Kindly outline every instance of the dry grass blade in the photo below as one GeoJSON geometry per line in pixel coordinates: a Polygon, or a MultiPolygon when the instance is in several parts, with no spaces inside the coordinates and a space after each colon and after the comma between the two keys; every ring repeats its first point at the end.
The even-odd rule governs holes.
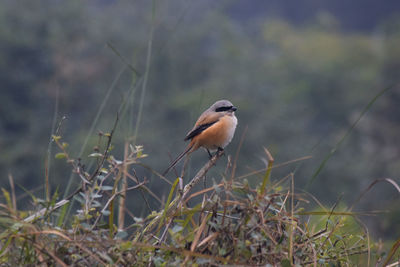
{"type": "MultiPolygon", "coordinates": [[[[285,162],[278,164],[275,165],[271,168],[274,169],[280,167],[287,166],[287,165],[301,161],[307,160],[312,158],[312,156],[305,156],[303,157],[285,162]]],[[[253,171],[249,173],[236,177],[236,179],[241,179],[256,175],[257,174],[263,173],[267,171],[269,169],[267,168],[269,167],[254,171],[253,171]]]]}
{"type": "Polygon", "coordinates": [[[13,210],[15,210],[16,212],[17,208],[17,204],[15,191],[14,180],[13,176],[10,174],[8,175],[10,186],[11,191],[11,195],[13,210]]]}
{"type": "Polygon", "coordinates": [[[219,233],[216,232],[212,234],[202,240],[198,245],[198,247],[200,247],[213,240],[218,237],[219,233]]]}
{"type": "MultiPolygon", "coordinates": [[[[269,181],[271,173],[272,167],[273,167],[274,159],[270,153],[267,148],[264,147],[264,150],[267,156],[268,165],[266,173],[265,173],[263,181],[261,186],[260,195],[262,198],[265,194],[265,191],[267,184],[269,181]]],[[[292,174],[292,178],[293,180],[293,176],[292,174]]]]}
{"type": "Polygon", "coordinates": [[[160,230],[165,219],[169,205],[171,201],[172,197],[176,187],[178,184],[180,180],[180,178],[178,177],[173,184],[169,193],[166,204],[165,205],[160,221],[157,232],[160,230]]]}
{"type": "Polygon", "coordinates": [[[393,180],[389,178],[380,178],[382,179],[377,179],[372,182],[360,195],[354,202],[350,208],[351,211],[357,203],[362,199],[364,195],[374,187],[377,183],[382,182],[387,182],[391,184],[397,191],[400,195],[400,186],[393,180]]]}
{"type": "MultiPolygon", "coordinates": [[[[203,233],[206,226],[206,224],[211,217],[212,214],[209,214],[203,218],[202,222],[198,229],[196,230],[196,234],[190,248],[191,253],[192,252],[194,252],[194,251],[197,246],[201,236],[203,233]]],[[[183,265],[187,265],[186,264],[189,259],[189,255],[187,255],[183,263],[183,265]]]]}
{"type": "Polygon", "coordinates": [[[356,120],[353,123],[347,130],[345,133],[335,145],[334,147],[325,157],[321,162],[317,169],[307,183],[306,188],[308,188],[309,187],[324,168],[326,164],[330,159],[336,152],[340,147],[344,141],[352,132],[356,126],[366,113],[380,97],[384,94],[389,90],[394,88],[398,85],[394,83],[394,85],[384,88],[377,93],[367,104],[360,113],[356,120]]]}
{"type": "MultiPolygon", "coordinates": [[[[383,266],[389,266],[389,263],[392,259],[396,252],[400,247],[400,239],[398,239],[392,246],[392,247],[389,253],[388,254],[388,255],[383,264],[383,266]]],[[[397,266],[399,265],[395,265],[398,264],[400,262],[398,262],[393,265],[391,266],[397,266]]]]}
{"type": "Polygon", "coordinates": [[[216,188],[224,186],[224,183],[219,183],[221,184],[215,185],[213,186],[199,191],[194,193],[187,197],[186,196],[185,203],[186,203],[191,199],[202,194],[204,194],[211,191],[215,190],[216,188]]]}
{"type": "Polygon", "coordinates": [[[126,194],[128,185],[127,176],[128,168],[128,164],[126,164],[128,157],[129,143],[125,141],[124,152],[124,157],[122,169],[122,177],[123,175],[121,182],[122,183],[121,188],[122,190],[121,197],[119,200],[118,222],[118,229],[121,230],[124,228],[125,218],[125,208],[126,194]]]}
{"type": "Polygon", "coordinates": [[[65,205],[69,203],[69,200],[63,199],[55,204],[53,207],[49,208],[44,208],[30,216],[24,219],[24,222],[27,223],[34,222],[32,221],[36,220],[42,216],[47,213],[50,213],[65,205]]]}
{"type": "Polygon", "coordinates": [[[248,128],[247,124],[244,130],[240,140],[239,145],[236,152],[234,162],[233,161],[231,176],[230,183],[232,183],[235,176],[236,168],[240,150],[243,144],[244,138],[247,132],[248,128]]]}

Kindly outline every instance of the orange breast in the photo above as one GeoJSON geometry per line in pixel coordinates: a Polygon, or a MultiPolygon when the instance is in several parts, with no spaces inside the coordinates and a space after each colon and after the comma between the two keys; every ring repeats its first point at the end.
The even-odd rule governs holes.
{"type": "Polygon", "coordinates": [[[192,140],[193,144],[194,142],[197,150],[198,147],[204,147],[208,149],[216,149],[219,147],[223,148],[229,144],[232,139],[237,123],[237,118],[233,115],[226,115],[219,119],[219,121],[208,128],[201,133],[192,140]]]}

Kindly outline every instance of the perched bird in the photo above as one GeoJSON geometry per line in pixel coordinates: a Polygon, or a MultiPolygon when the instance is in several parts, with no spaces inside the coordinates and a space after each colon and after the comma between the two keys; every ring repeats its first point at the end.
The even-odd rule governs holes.
{"type": "Polygon", "coordinates": [[[190,142],[184,152],[179,155],[164,172],[163,175],[166,175],[184,156],[193,152],[201,147],[205,148],[210,156],[211,158],[210,150],[222,150],[232,141],[237,124],[237,119],[234,113],[237,109],[229,100],[219,100],[201,114],[192,130],[188,133],[184,139],[185,141],[190,140],[190,142]]]}

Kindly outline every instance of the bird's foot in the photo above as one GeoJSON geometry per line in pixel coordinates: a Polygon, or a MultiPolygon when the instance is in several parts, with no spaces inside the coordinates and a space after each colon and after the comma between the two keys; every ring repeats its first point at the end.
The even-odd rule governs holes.
{"type": "Polygon", "coordinates": [[[221,151],[223,156],[224,154],[225,156],[224,149],[220,147],[219,147],[218,146],[216,154],[220,153],[221,151]]]}

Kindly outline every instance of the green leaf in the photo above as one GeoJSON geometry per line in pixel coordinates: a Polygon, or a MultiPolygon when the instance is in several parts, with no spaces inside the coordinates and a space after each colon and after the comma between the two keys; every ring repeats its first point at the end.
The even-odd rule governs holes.
{"type": "Polygon", "coordinates": [[[4,198],[6,199],[7,205],[10,209],[13,209],[13,207],[10,195],[8,191],[6,189],[2,188],[1,189],[3,193],[4,198]]]}
{"type": "Polygon", "coordinates": [[[108,174],[108,170],[105,168],[101,168],[100,171],[101,173],[108,174]]]}
{"type": "Polygon", "coordinates": [[[61,159],[66,158],[66,154],[64,153],[57,153],[55,156],[56,159],[61,159]]]}
{"type": "Polygon", "coordinates": [[[179,225],[176,225],[171,229],[172,233],[176,233],[183,230],[184,228],[183,227],[179,225]]]}
{"type": "Polygon", "coordinates": [[[128,233],[124,231],[117,231],[119,232],[115,235],[115,239],[123,239],[128,236],[128,233]]]}
{"type": "Polygon", "coordinates": [[[144,219],[139,217],[135,217],[132,219],[134,219],[136,223],[143,223],[144,221],[144,219]]]}
{"type": "Polygon", "coordinates": [[[102,186],[101,189],[101,190],[106,191],[110,191],[114,189],[112,188],[114,187],[110,186],[104,185],[106,186],[102,186]]]}
{"type": "Polygon", "coordinates": [[[61,136],[52,135],[53,140],[56,141],[60,140],[61,138],[61,136]]]}
{"type": "Polygon", "coordinates": [[[4,245],[4,242],[0,250],[0,251],[1,256],[6,249],[7,249],[11,242],[14,238],[11,236],[10,236],[5,243],[4,245]]]}
{"type": "Polygon", "coordinates": [[[103,156],[103,154],[99,153],[95,152],[97,153],[93,153],[89,155],[87,156],[89,157],[98,158],[103,156]]]}
{"type": "Polygon", "coordinates": [[[284,267],[291,267],[291,264],[289,260],[287,259],[285,259],[281,261],[281,266],[284,267]]]}
{"type": "Polygon", "coordinates": [[[10,228],[12,231],[19,231],[20,229],[23,225],[22,223],[17,222],[13,224],[10,228]]]}
{"type": "Polygon", "coordinates": [[[85,203],[85,200],[81,197],[77,195],[76,194],[73,198],[80,203],[83,204],[85,203]]]}
{"type": "Polygon", "coordinates": [[[178,177],[173,184],[169,193],[166,204],[165,203],[165,208],[164,208],[162,216],[160,221],[159,224],[157,231],[158,233],[161,228],[167,213],[168,208],[172,198],[173,194],[178,183],[181,178],[179,177],[178,177]]]}
{"type": "Polygon", "coordinates": [[[109,210],[106,210],[102,211],[102,214],[105,216],[109,216],[110,215],[110,211],[109,210]]]}
{"type": "Polygon", "coordinates": [[[120,247],[122,251],[128,250],[132,248],[133,246],[132,247],[132,243],[131,241],[127,241],[120,244],[122,245],[120,247]]]}

